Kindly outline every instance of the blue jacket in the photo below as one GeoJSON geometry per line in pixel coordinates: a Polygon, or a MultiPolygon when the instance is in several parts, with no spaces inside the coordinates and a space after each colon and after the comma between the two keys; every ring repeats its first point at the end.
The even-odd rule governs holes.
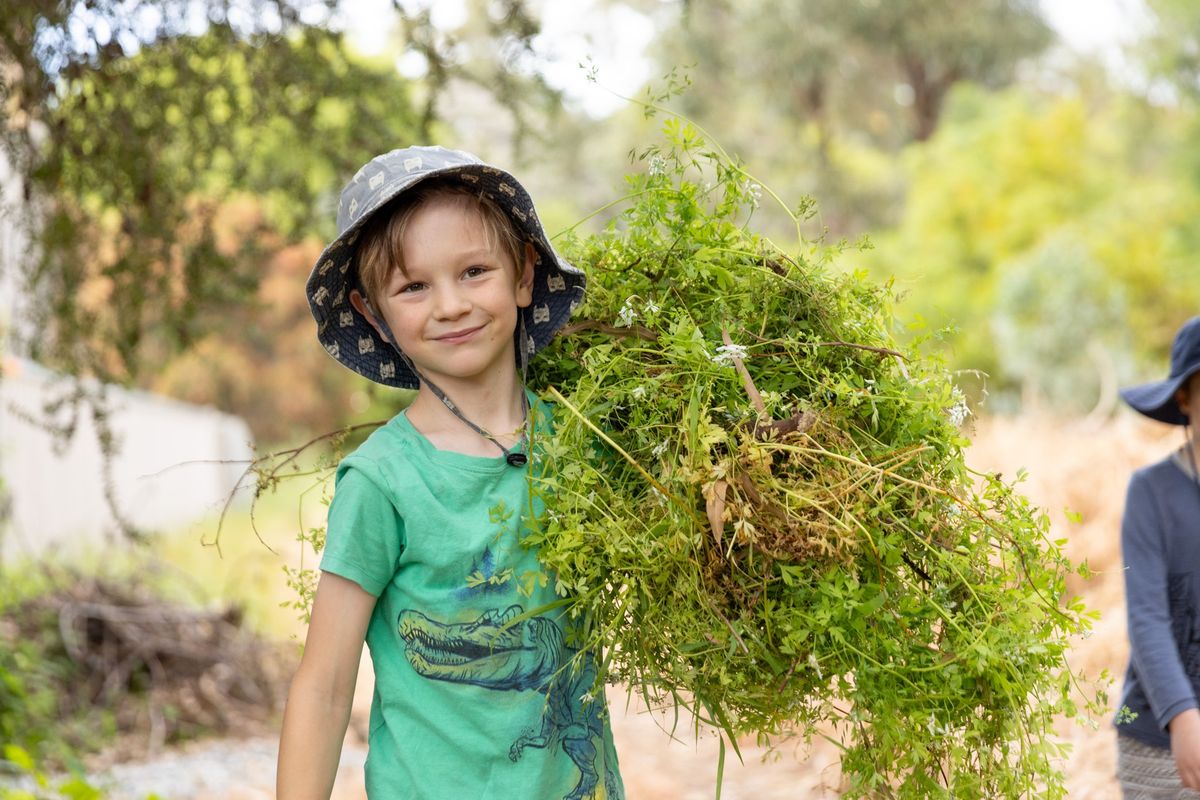
{"type": "Polygon", "coordinates": [[[1197,706],[1200,695],[1200,487],[1185,456],[1178,453],[1135,472],[1130,481],[1121,529],[1130,653],[1121,704],[1137,716],[1131,721],[1123,721],[1123,715],[1117,714],[1118,732],[1155,746],[1170,747],[1167,725],[1178,713],[1197,706]]]}

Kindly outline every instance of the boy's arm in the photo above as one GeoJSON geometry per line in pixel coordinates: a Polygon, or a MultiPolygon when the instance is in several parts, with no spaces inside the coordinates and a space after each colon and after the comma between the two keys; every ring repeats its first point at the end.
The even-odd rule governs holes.
{"type": "Polygon", "coordinates": [[[277,769],[277,800],[328,799],[332,791],[349,717],[366,630],[377,599],[351,580],[323,571],[318,584],[303,656],[291,685],[284,714],[277,769]]]}

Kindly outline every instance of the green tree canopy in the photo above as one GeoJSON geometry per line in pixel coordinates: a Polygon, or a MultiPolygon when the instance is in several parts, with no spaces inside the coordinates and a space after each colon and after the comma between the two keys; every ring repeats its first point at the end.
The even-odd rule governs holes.
{"type": "MultiPolygon", "coordinates": [[[[398,146],[444,138],[437,101],[455,80],[492,88],[520,125],[554,94],[516,66],[539,28],[520,0],[472,6],[468,22],[455,32],[436,29],[429,4],[404,3],[394,9],[399,32],[390,53],[372,60],[355,54],[337,28],[336,0],[258,0],[254,3],[171,0],[38,0],[0,17],[0,143],[25,188],[24,223],[32,244],[15,260],[28,314],[14,325],[13,347],[66,374],[161,390],[247,416],[258,435],[273,441],[345,421],[349,406],[364,407],[360,386],[315,375],[313,392],[292,392],[275,414],[245,385],[251,372],[263,380],[262,392],[279,390],[287,375],[324,364],[318,348],[315,362],[296,341],[312,337],[302,293],[302,256],[333,234],[337,192],[354,171],[374,155],[398,146]],[[403,51],[423,55],[428,68],[420,79],[400,76],[394,58],[403,51]],[[281,307],[279,275],[298,281],[281,307]],[[190,380],[205,361],[210,361],[206,380],[190,380]]],[[[101,402],[83,391],[73,402],[101,402]]]]}
{"type": "Polygon", "coordinates": [[[897,275],[909,294],[906,316],[938,329],[949,325],[955,367],[987,372],[989,392],[1002,394],[1032,385],[1062,410],[1083,410],[1095,403],[1095,345],[1103,345],[1125,381],[1135,363],[1163,363],[1172,330],[1200,304],[1200,272],[1194,258],[1196,239],[1192,223],[1200,209],[1196,185],[1179,177],[1179,141],[1193,123],[1189,113],[1149,105],[1135,96],[1107,94],[1103,99],[1046,95],[1018,88],[999,93],[966,88],[956,92],[936,136],[905,153],[909,191],[900,225],[876,238],[877,249],[863,259],[882,273],[897,275]],[[1049,348],[1047,361],[1093,378],[1067,388],[1048,362],[1036,368],[1014,351],[1041,336],[1039,347],[1049,348]]]}
{"type": "Polygon", "coordinates": [[[740,153],[785,196],[814,195],[823,209],[821,223],[838,235],[856,234],[889,221],[900,192],[891,169],[878,169],[878,152],[894,153],[911,141],[928,139],[938,126],[947,93],[960,80],[998,88],[1015,81],[1019,63],[1042,52],[1053,38],[1034,0],[863,1],[810,0],[781,4],[756,0],[681,3],[679,23],[663,27],[656,50],[663,68],[685,67],[697,88],[681,97],[678,107],[734,152],[740,153]]]}

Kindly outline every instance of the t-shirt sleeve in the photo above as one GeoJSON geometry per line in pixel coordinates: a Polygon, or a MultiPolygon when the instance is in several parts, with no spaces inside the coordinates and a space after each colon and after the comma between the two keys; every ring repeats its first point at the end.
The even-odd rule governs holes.
{"type": "Polygon", "coordinates": [[[1125,569],[1126,599],[1131,656],[1158,725],[1164,729],[1175,715],[1198,704],[1184,669],[1172,631],[1168,583],[1167,535],[1151,488],[1143,476],[1135,475],[1129,486],[1121,532],[1122,552],[1125,569]]]}
{"type": "Polygon", "coordinates": [[[326,543],[320,566],[322,570],[352,580],[377,598],[397,572],[405,541],[403,520],[386,492],[372,475],[369,464],[342,463],[337,472],[334,495],[328,514],[326,543]]]}

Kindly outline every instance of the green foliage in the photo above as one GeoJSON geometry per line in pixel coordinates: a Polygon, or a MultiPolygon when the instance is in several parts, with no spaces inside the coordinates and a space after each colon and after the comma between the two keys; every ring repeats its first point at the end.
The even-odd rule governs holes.
{"type": "Polygon", "coordinates": [[[33,193],[45,199],[46,218],[37,226],[40,259],[26,274],[29,291],[41,299],[35,314],[40,335],[28,343],[34,357],[71,374],[90,374],[122,383],[137,381],[171,355],[227,324],[227,310],[247,302],[258,282],[259,262],[278,240],[309,229],[332,230],[329,187],[373,155],[413,136],[417,129],[405,85],[388,67],[365,64],[346,55],[336,34],[309,28],[294,37],[240,37],[227,28],[215,27],[203,35],[169,38],[146,46],[137,53],[64,75],[42,113],[53,134],[37,151],[31,177],[33,193]],[[229,208],[244,191],[259,195],[257,208],[229,208]]]}
{"type": "Polygon", "coordinates": [[[40,769],[34,759],[26,749],[14,744],[6,744],[3,749],[0,767],[8,766],[27,779],[35,788],[29,789],[0,786],[0,800],[102,800],[104,794],[82,777],[73,777],[55,782],[40,769]]]}
{"type": "Polygon", "coordinates": [[[647,171],[629,178],[628,209],[601,234],[562,242],[566,255],[589,274],[589,296],[575,323],[532,363],[531,386],[559,405],[557,430],[544,442],[535,488],[549,508],[530,537],[583,626],[581,643],[604,652],[609,675],[656,703],[681,704],[732,739],[749,732],[770,738],[834,731],[851,795],[909,798],[1063,796],[1053,718],[1076,713],[1072,674],[1064,659],[1070,636],[1089,630],[1093,616],[1077,600],[1061,603],[1071,565],[1048,535],[1048,518],[997,476],[973,475],[963,463],[962,398],[939,360],[894,342],[890,287],[828,268],[836,251],[802,242],[790,255],[754,233],[748,224],[767,191],[693,126],[669,118],[666,145],[641,152],[647,171]]]}
{"type": "Polygon", "coordinates": [[[11,621],[0,625],[0,740],[30,754],[35,761],[59,768],[64,766],[79,767],[76,752],[93,746],[99,737],[110,734],[114,728],[112,714],[103,710],[75,707],[63,689],[81,680],[80,668],[67,654],[58,632],[57,615],[50,609],[41,609],[27,601],[19,604],[9,591],[0,594],[0,618],[11,621]],[[19,628],[16,623],[19,608],[24,618],[19,628]]]}
{"type": "MultiPolygon", "coordinates": [[[[838,0],[797,0],[784,4],[760,0],[674,3],[680,18],[663,25],[653,50],[662,71],[686,67],[697,89],[680,97],[679,107],[770,178],[775,189],[792,198],[808,193],[821,199],[821,215],[813,222],[840,236],[854,236],[893,222],[904,188],[892,156],[909,141],[927,139],[939,126],[945,101],[952,87],[963,80],[997,88],[1017,81],[1017,65],[1046,49],[1053,37],[1036,3],[1029,0],[889,0],[885,2],[842,2],[838,0]]],[[[770,234],[776,216],[768,209],[759,231],[770,234]]],[[[652,3],[656,17],[663,14],[663,3],[652,3]]]]}
{"type": "Polygon", "coordinates": [[[962,86],[954,94],[937,135],[905,153],[909,192],[898,226],[876,235],[877,251],[844,259],[894,277],[912,296],[906,314],[930,330],[949,329],[953,368],[981,370],[992,377],[986,389],[994,397],[1039,394],[1064,412],[1081,412],[1096,404],[1097,365],[1114,364],[1121,380],[1131,381],[1130,365],[1139,362],[1162,364],[1174,328],[1200,304],[1200,274],[1193,256],[1196,244],[1192,221],[1200,210],[1200,193],[1180,176],[1178,145],[1188,130],[1187,115],[1146,105],[1135,98],[1054,97],[1021,89],[998,93],[962,86]],[[1019,352],[1040,337],[1053,317],[1053,352],[1019,352]],[[1068,374],[1081,378],[1083,386],[1059,379],[1068,374]],[[1052,360],[1031,365],[1040,354],[1052,360]]]}
{"type": "Polygon", "coordinates": [[[1176,87],[1194,99],[1200,96],[1200,8],[1191,0],[1148,0],[1145,4],[1152,24],[1147,26],[1149,33],[1140,44],[1143,62],[1153,72],[1171,80],[1176,87]]]}
{"type": "Polygon", "coordinates": [[[1127,313],[1120,285],[1107,279],[1102,268],[1089,254],[1084,242],[1064,236],[1050,240],[1029,256],[1016,260],[998,277],[991,324],[997,360],[1004,365],[1005,377],[1021,383],[1026,398],[1039,391],[1075,411],[1113,394],[1113,385],[1101,386],[1104,379],[1114,385],[1117,373],[1129,374],[1131,364],[1115,364],[1115,357],[1127,357],[1132,352],[1131,335],[1125,324],[1127,313]]]}

